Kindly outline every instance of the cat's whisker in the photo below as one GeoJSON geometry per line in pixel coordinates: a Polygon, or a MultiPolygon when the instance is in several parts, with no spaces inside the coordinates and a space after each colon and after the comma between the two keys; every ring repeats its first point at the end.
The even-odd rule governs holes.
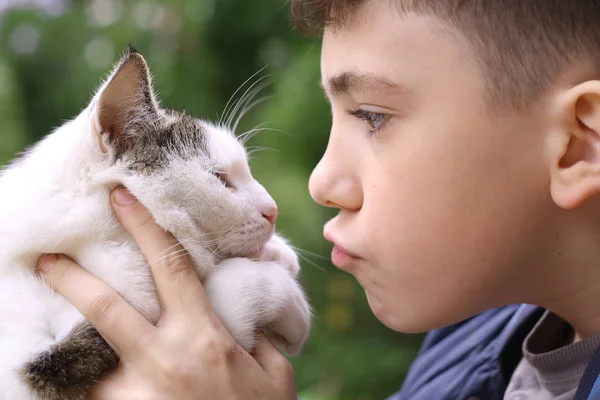
{"type": "Polygon", "coordinates": [[[297,137],[285,131],[273,128],[254,128],[254,129],[247,131],[237,137],[239,138],[237,139],[241,139],[242,144],[244,145],[253,137],[258,133],[260,132],[267,131],[272,131],[282,133],[294,138],[297,139],[297,137]]]}
{"type": "MultiPolygon", "coordinates": [[[[180,245],[183,242],[178,242],[161,251],[158,255],[162,257],[163,256],[168,253],[174,248],[180,245]]],[[[188,242],[191,240],[189,239],[185,241],[188,242]]]]}
{"type": "Polygon", "coordinates": [[[255,161],[259,160],[263,159],[259,157],[254,157],[250,158],[251,155],[249,155],[248,162],[249,164],[253,164],[255,161]]]}
{"type": "Polygon", "coordinates": [[[172,245],[162,251],[159,255],[164,255],[162,254],[167,253],[171,250],[179,245],[183,245],[189,243],[189,242],[199,240],[206,236],[208,236],[211,234],[205,233],[192,237],[179,241],[172,245]]]}
{"type": "Polygon", "coordinates": [[[242,83],[231,96],[226,104],[226,105],[223,111],[223,115],[220,117],[219,121],[219,125],[222,125],[223,122],[226,117],[231,101],[232,101],[237,93],[250,81],[257,75],[267,68],[266,64],[265,66],[256,72],[242,83]]]}
{"type": "Polygon", "coordinates": [[[212,234],[215,235],[224,235],[236,230],[236,229],[240,229],[237,227],[232,227],[232,228],[220,231],[216,231],[212,234]]]}
{"type": "Polygon", "coordinates": [[[239,109],[249,102],[253,100],[257,95],[269,85],[271,81],[265,80],[273,74],[268,74],[256,80],[253,84],[249,86],[245,93],[239,98],[235,105],[233,109],[229,114],[227,119],[226,126],[230,127],[233,119],[237,114],[239,109]]]}
{"type": "MultiPolygon", "coordinates": [[[[186,249],[183,245],[200,239],[210,234],[200,234],[200,235],[183,240],[173,245],[162,251],[159,255],[160,257],[153,261],[155,263],[159,263],[163,261],[168,258],[175,256],[181,253],[185,253],[189,254],[189,250],[186,249]],[[177,246],[182,244],[182,248],[174,252],[170,251],[177,246]]],[[[214,240],[204,241],[201,244],[203,247],[212,245],[219,242],[219,239],[212,239],[214,240]]],[[[231,227],[231,229],[225,230],[221,232],[217,232],[217,234],[226,234],[236,229],[231,227]]],[[[210,256],[212,258],[219,247],[223,245],[227,240],[224,240],[210,256]]],[[[172,261],[182,257],[178,256],[169,260],[172,261]]]]}
{"type": "Polygon", "coordinates": [[[173,257],[168,260],[171,262],[173,262],[190,254],[187,251],[188,250],[182,249],[186,251],[181,251],[180,251],[176,253],[173,253],[173,257]]]}
{"type": "Polygon", "coordinates": [[[247,156],[249,157],[258,152],[263,151],[269,150],[277,152],[279,150],[271,148],[260,146],[253,146],[253,148],[249,151],[247,152],[247,156]]]}
{"type": "Polygon", "coordinates": [[[216,247],[210,255],[209,258],[210,259],[212,260],[215,255],[220,249],[221,251],[221,247],[231,240],[234,237],[229,237],[216,247]]]}
{"type": "MultiPolygon", "coordinates": [[[[186,245],[202,239],[205,235],[206,236],[210,235],[205,233],[206,234],[201,234],[195,237],[193,237],[180,241],[169,247],[165,249],[159,254],[159,258],[153,261],[156,263],[160,262],[169,257],[180,252],[185,251],[189,251],[182,245],[186,245]],[[180,245],[184,248],[178,250],[172,253],[171,250],[180,245]]],[[[219,241],[216,239],[212,239],[214,240],[203,241],[197,244],[203,247],[205,246],[209,246],[219,241]]],[[[232,230],[222,231],[223,234],[227,233],[232,230]]]]}
{"type": "Polygon", "coordinates": [[[271,80],[267,79],[271,77],[271,73],[267,75],[262,77],[255,82],[248,89],[240,98],[236,103],[234,108],[230,112],[226,121],[226,125],[231,131],[236,132],[231,127],[232,122],[238,114],[240,110],[244,108],[247,104],[256,98],[265,88],[271,84],[271,80]]]}
{"type": "Polygon", "coordinates": [[[268,81],[261,84],[262,81],[271,76],[271,73],[260,78],[253,83],[240,98],[236,103],[224,122],[224,126],[231,130],[231,124],[237,113],[240,108],[245,106],[249,102],[253,100],[256,95],[266,87],[269,83],[268,81]]]}
{"type": "Polygon", "coordinates": [[[319,270],[323,272],[330,272],[323,267],[319,265],[315,262],[311,260],[307,257],[304,255],[300,253],[297,253],[299,257],[303,260],[307,262],[319,270]]]}
{"type": "Polygon", "coordinates": [[[247,142],[259,132],[263,130],[261,129],[252,129],[254,130],[247,131],[239,137],[240,141],[243,146],[246,146],[247,142]]]}
{"type": "Polygon", "coordinates": [[[240,122],[246,114],[258,105],[274,97],[273,95],[268,95],[254,101],[248,105],[245,105],[245,106],[239,114],[232,128],[232,131],[235,132],[240,122]]]}
{"type": "MultiPolygon", "coordinates": [[[[203,233],[194,237],[188,238],[184,240],[179,241],[171,246],[163,250],[159,255],[164,257],[166,255],[174,248],[180,245],[182,246],[190,243],[191,242],[198,241],[211,234],[207,233],[203,233]]],[[[203,241],[199,244],[203,246],[208,246],[218,242],[220,239],[213,239],[211,240],[203,241]]],[[[234,228],[220,232],[217,232],[217,234],[225,234],[231,232],[236,228],[234,228]]]]}
{"type": "MultiPolygon", "coordinates": [[[[214,245],[212,244],[217,244],[222,245],[223,243],[228,241],[232,239],[234,237],[230,237],[224,240],[220,238],[216,238],[209,241],[202,242],[203,246],[208,247],[214,245]]],[[[226,230],[218,233],[218,234],[225,235],[233,231],[238,228],[231,228],[233,229],[226,230]]]]}
{"type": "Polygon", "coordinates": [[[254,162],[255,159],[250,159],[250,157],[252,157],[253,154],[261,150],[257,149],[254,149],[256,150],[249,151],[247,154],[248,159],[249,157],[249,161],[250,161],[254,162]]]}
{"type": "MultiPolygon", "coordinates": [[[[209,257],[212,258],[221,247],[229,241],[233,240],[233,236],[230,236],[221,242],[212,252],[209,257]]],[[[238,228],[232,228],[227,230],[226,230],[216,233],[223,235],[229,233],[233,231],[238,228]]],[[[214,239],[211,244],[216,243],[221,240],[214,239]]]]}
{"type": "Polygon", "coordinates": [[[63,233],[55,243],[52,247],[52,251],[53,253],[56,252],[56,249],[59,244],[63,239],[66,233],[63,233]]]}
{"type": "Polygon", "coordinates": [[[314,253],[307,250],[303,249],[293,246],[291,246],[295,251],[301,253],[312,256],[317,258],[322,259],[327,261],[331,258],[320,254],[314,253]]]}
{"type": "Polygon", "coordinates": [[[170,252],[154,260],[152,264],[159,265],[162,261],[167,260],[171,262],[176,259],[181,257],[173,257],[176,256],[182,253],[189,254],[188,250],[186,248],[182,248],[173,252],[170,252]]]}
{"type": "Polygon", "coordinates": [[[259,129],[264,127],[270,123],[272,122],[270,121],[265,121],[263,122],[258,124],[252,128],[250,129],[252,130],[259,129]]]}
{"type": "MultiPolygon", "coordinates": [[[[239,123],[244,116],[250,111],[249,104],[254,101],[256,97],[259,93],[265,87],[262,87],[250,94],[244,101],[239,103],[235,111],[235,114],[230,115],[230,119],[228,121],[228,129],[232,132],[236,132],[239,123]],[[235,123],[233,122],[235,117],[235,123]]],[[[272,96],[263,96],[268,98],[273,97],[272,96]]]]}
{"type": "Polygon", "coordinates": [[[248,130],[238,135],[237,134],[237,138],[241,143],[245,144],[246,140],[245,142],[244,137],[256,131],[262,129],[266,124],[267,126],[268,122],[263,122],[248,130]]]}
{"type": "Polygon", "coordinates": [[[232,236],[224,240],[215,248],[215,252],[219,250],[223,250],[227,249],[230,244],[231,243],[228,243],[232,241],[234,237],[232,236]]]}
{"type": "MultiPolygon", "coordinates": [[[[172,262],[189,254],[189,252],[185,247],[174,252],[169,253],[164,255],[155,261],[155,263],[159,263],[165,259],[169,258],[169,262],[172,262]]],[[[212,253],[209,257],[210,260],[220,248],[224,244],[232,238],[228,238],[228,239],[222,242],[212,253]]],[[[216,242],[219,240],[212,240],[214,241],[204,242],[202,246],[206,246],[211,244],[211,242],[216,242]]],[[[234,229],[229,229],[231,230],[223,231],[224,234],[234,229]]],[[[194,239],[193,237],[189,239],[194,239]]]]}
{"type": "Polygon", "coordinates": [[[279,152],[279,150],[277,149],[266,146],[250,146],[248,148],[250,152],[257,151],[270,151],[279,152]]]}

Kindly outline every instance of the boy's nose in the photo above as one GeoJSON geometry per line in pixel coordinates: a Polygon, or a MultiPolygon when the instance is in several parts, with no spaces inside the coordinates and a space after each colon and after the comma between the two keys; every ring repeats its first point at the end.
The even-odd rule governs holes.
{"type": "Polygon", "coordinates": [[[343,209],[357,210],[361,208],[362,204],[362,193],[359,183],[349,175],[343,172],[344,168],[330,161],[325,155],[312,172],[309,182],[309,191],[313,199],[318,203],[325,206],[343,209]]]}

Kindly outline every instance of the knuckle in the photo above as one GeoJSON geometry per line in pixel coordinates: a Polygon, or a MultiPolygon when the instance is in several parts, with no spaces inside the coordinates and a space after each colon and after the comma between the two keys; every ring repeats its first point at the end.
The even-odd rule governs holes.
{"type": "Polygon", "coordinates": [[[183,272],[189,271],[190,267],[190,262],[188,257],[187,250],[181,249],[182,254],[175,254],[168,257],[167,260],[169,265],[168,268],[170,273],[175,275],[179,275],[183,272]]]}
{"type": "Polygon", "coordinates": [[[194,373],[196,370],[190,361],[188,357],[181,357],[177,359],[170,356],[166,361],[161,361],[161,367],[163,376],[170,382],[186,382],[194,379],[194,373]]]}
{"type": "Polygon", "coordinates": [[[217,332],[208,335],[202,340],[200,344],[196,346],[196,350],[202,358],[206,359],[207,362],[213,365],[224,364],[230,363],[237,354],[239,349],[236,343],[224,337],[217,332]]]}
{"type": "MultiPolygon", "coordinates": [[[[155,223],[153,216],[145,209],[138,207],[134,207],[136,208],[132,208],[136,214],[138,218],[135,224],[135,230],[143,230],[153,228],[155,223]]],[[[140,205],[137,202],[136,205],[140,205]]]]}
{"type": "Polygon", "coordinates": [[[287,379],[292,379],[293,381],[295,373],[292,365],[284,356],[280,355],[278,355],[274,361],[275,365],[276,363],[277,368],[283,376],[287,379]]]}
{"type": "Polygon", "coordinates": [[[90,303],[89,310],[89,315],[96,319],[105,319],[110,316],[113,312],[118,303],[118,299],[116,295],[112,293],[102,293],[94,298],[90,303]]]}
{"type": "Polygon", "coordinates": [[[171,250],[167,255],[163,256],[155,263],[157,268],[163,269],[171,278],[186,280],[191,269],[191,262],[189,257],[187,251],[179,245],[171,250]]]}
{"type": "Polygon", "coordinates": [[[234,342],[229,340],[222,340],[220,350],[223,355],[224,359],[229,360],[233,359],[237,355],[240,350],[239,346],[234,342]]]}
{"type": "Polygon", "coordinates": [[[132,354],[147,354],[149,348],[156,347],[157,343],[155,337],[151,331],[144,330],[137,333],[136,339],[133,344],[131,350],[132,354]]]}
{"type": "Polygon", "coordinates": [[[239,350],[237,344],[230,340],[220,337],[213,340],[213,347],[219,355],[221,359],[225,360],[229,360],[236,355],[239,350]]]}
{"type": "Polygon", "coordinates": [[[59,257],[54,266],[51,272],[53,272],[52,279],[53,285],[56,287],[61,287],[65,286],[66,282],[68,282],[71,276],[72,270],[68,264],[61,255],[59,257]]]}
{"type": "Polygon", "coordinates": [[[46,275],[53,286],[59,290],[69,286],[69,282],[73,280],[77,280],[77,266],[72,260],[61,254],[57,254],[57,259],[53,266],[50,270],[46,275]]]}

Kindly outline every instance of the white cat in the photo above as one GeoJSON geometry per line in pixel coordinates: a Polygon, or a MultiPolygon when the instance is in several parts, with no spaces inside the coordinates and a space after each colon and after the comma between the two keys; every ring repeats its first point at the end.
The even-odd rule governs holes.
{"type": "Polygon", "coordinates": [[[109,191],[120,184],[126,186],[150,211],[159,225],[173,234],[189,253],[215,310],[236,340],[247,350],[253,349],[256,329],[262,329],[289,354],[297,354],[309,335],[311,312],[303,291],[296,279],[299,269],[298,259],[284,239],[273,233],[277,210],[275,202],[251,174],[244,147],[228,129],[175,111],[161,109],[152,89],[150,73],[143,57],[131,47],[87,107],[75,118],[53,132],[0,174],[0,399],[21,400],[85,399],[88,388],[118,362],[115,354],[76,309],[42,282],[33,271],[37,260],[42,253],[64,253],[107,283],[152,321],[156,321],[160,312],[150,272],[136,245],[116,220],[109,203],[109,191]],[[257,261],[246,257],[252,254],[259,254],[257,261]]]}

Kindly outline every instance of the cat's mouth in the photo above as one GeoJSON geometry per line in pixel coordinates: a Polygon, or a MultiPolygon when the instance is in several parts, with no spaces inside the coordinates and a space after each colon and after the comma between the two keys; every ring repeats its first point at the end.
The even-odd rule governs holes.
{"type": "Polygon", "coordinates": [[[213,251],[223,257],[229,258],[232,257],[241,257],[254,259],[259,258],[264,247],[271,237],[274,231],[272,228],[268,229],[263,229],[250,235],[233,235],[232,237],[224,238],[223,245],[217,245],[213,251]]]}

